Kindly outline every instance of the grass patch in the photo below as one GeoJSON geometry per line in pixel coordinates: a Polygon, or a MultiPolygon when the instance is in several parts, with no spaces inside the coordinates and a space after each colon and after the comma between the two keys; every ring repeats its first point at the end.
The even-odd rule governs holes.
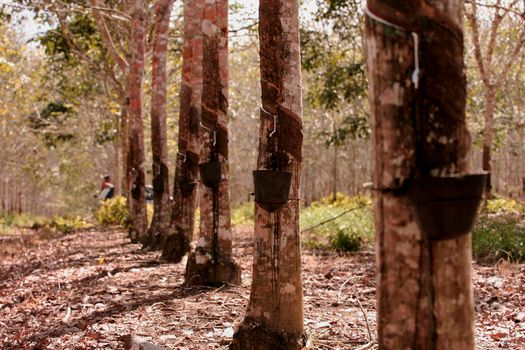
{"type": "MultiPolygon", "coordinates": [[[[301,210],[300,219],[302,234],[302,245],[307,248],[316,249],[333,250],[341,252],[360,250],[363,244],[372,242],[374,238],[374,227],[373,212],[370,196],[349,197],[339,193],[335,197],[331,196],[326,197],[301,210]],[[308,229],[344,213],[353,208],[361,208],[349,212],[334,220],[310,230],[308,229]]],[[[498,198],[489,200],[486,208],[480,215],[473,229],[472,235],[473,255],[477,260],[487,262],[494,262],[502,258],[516,262],[525,262],[525,205],[514,200],[498,198]]],[[[246,203],[232,210],[232,221],[234,225],[243,224],[253,224],[253,203],[246,203]]]]}
{"type": "Polygon", "coordinates": [[[481,262],[492,263],[496,262],[501,259],[508,260],[512,262],[525,262],[525,206],[515,200],[498,198],[489,200],[485,209],[480,215],[473,229],[472,238],[473,256],[481,262]]]}
{"type": "Polygon", "coordinates": [[[363,244],[371,242],[374,236],[374,229],[373,212],[371,206],[371,198],[367,196],[359,196],[351,197],[338,193],[335,197],[332,195],[315,202],[310,206],[302,210],[300,220],[303,232],[302,237],[302,243],[305,248],[332,250],[340,252],[356,251],[360,250],[363,244]],[[322,225],[316,226],[325,221],[329,221],[322,225]],[[331,220],[339,215],[337,219],[331,220]]]}
{"type": "Polygon", "coordinates": [[[79,229],[87,228],[93,226],[84,219],[84,218],[76,216],[58,216],[53,218],[44,226],[53,229],[59,232],[67,234],[79,229]]]}
{"type": "Polygon", "coordinates": [[[0,227],[4,229],[13,228],[28,228],[26,229],[37,228],[43,226],[49,222],[48,218],[41,216],[37,216],[26,214],[7,214],[0,216],[0,227]]]}
{"type": "Polygon", "coordinates": [[[525,223],[522,217],[510,214],[499,214],[497,215],[484,215],[479,218],[473,230],[472,236],[473,254],[475,258],[483,262],[495,262],[502,258],[514,262],[525,262],[525,223]]]}
{"type": "MultiPolygon", "coordinates": [[[[300,223],[302,231],[302,245],[307,248],[329,250],[334,250],[339,252],[356,251],[360,249],[364,243],[372,241],[374,234],[373,214],[371,207],[371,198],[366,196],[351,197],[338,193],[335,198],[331,195],[313,203],[309,207],[301,209],[300,218],[300,223]],[[329,221],[322,225],[316,226],[324,221],[329,221]],[[336,220],[329,220],[340,215],[336,220]]],[[[232,225],[254,225],[254,202],[248,202],[232,209],[232,225]]]]}
{"type": "Polygon", "coordinates": [[[255,204],[252,202],[246,202],[232,209],[231,215],[232,225],[253,225],[254,221],[254,210],[255,204]]]}
{"type": "Polygon", "coordinates": [[[85,228],[91,226],[85,219],[75,216],[56,216],[52,218],[49,218],[41,216],[35,216],[27,214],[9,214],[0,216],[0,234],[6,234],[15,229],[42,229],[51,230],[63,233],[70,233],[76,229],[85,228]]]}

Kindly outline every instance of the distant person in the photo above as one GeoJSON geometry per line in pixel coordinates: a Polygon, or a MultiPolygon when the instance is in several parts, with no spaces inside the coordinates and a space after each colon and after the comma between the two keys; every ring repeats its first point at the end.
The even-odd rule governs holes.
{"type": "Polygon", "coordinates": [[[105,175],[102,182],[100,191],[101,191],[98,197],[99,200],[106,200],[114,197],[114,185],[112,184],[110,176],[106,175],[105,175]]]}

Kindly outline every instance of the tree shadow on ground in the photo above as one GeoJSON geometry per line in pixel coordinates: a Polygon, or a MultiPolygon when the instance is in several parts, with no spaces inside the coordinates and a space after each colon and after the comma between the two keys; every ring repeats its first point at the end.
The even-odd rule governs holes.
{"type": "MultiPolygon", "coordinates": [[[[155,268],[165,263],[157,260],[149,260],[141,263],[132,265],[125,267],[119,267],[109,270],[104,270],[97,273],[72,282],[67,283],[68,287],[74,290],[80,290],[97,284],[100,279],[121,273],[125,273],[134,269],[155,268]]],[[[30,291],[30,296],[34,298],[54,292],[58,291],[63,287],[65,283],[45,283],[40,285],[41,288],[30,291]]],[[[4,304],[1,308],[10,308],[19,304],[26,300],[26,296],[20,294],[17,301],[8,304],[4,304]]]]}
{"type": "Polygon", "coordinates": [[[136,299],[132,302],[120,304],[115,304],[107,309],[99,311],[95,311],[85,316],[71,321],[67,324],[62,323],[52,328],[32,335],[24,339],[20,339],[20,342],[38,349],[46,345],[47,339],[60,337],[69,334],[69,335],[84,331],[90,326],[100,322],[104,319],[114,317],[123,313],[132,311],[145,306],[150,306],[157,303],[166,302],[175,299],[182,299],[209,292],[213,292],[216,288],[204,287],[187,287],[180,285],[172,292],[154,296],[136,299]]]}

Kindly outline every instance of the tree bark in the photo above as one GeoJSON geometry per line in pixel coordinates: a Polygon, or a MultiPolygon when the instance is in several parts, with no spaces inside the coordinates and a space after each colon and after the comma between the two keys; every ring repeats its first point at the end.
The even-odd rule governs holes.
{"type": "Polygon", "coordinates": [[[120,103],[121,109],[119,119],[118,141],[119,145],[119,154],[116,156],[120,157],[120,173],[117,182],[119,185],[117,188],[117,195],[122,195],[126,197],[129,210],[130,196],[130,190],[128,174],[128,163],[129,141],[129,120],[128,116],[129,106],[129,98],[122,98],[120,103]]]}
{"type": "Polygon", "coordinates": [[[368,7],[376,16],[406,29],[399,29],[368,17],[366,23],[366,35],[372,116],[374,163],[374,186],[377,190],[374,195],[378,286],[378,349],[445,349],[470,350],[474,348],[473,301],[471,282],[471,246],[470,235],[447,241],[430,242],[416,224],[405,195],[399,193],[406,181],[416,176],[466,173],[466,156],[470,142],[465,120],[466,88],[463,59],[463,40],[462,3],[449,0],[441,0],[433,2],[415,1],[409,3],[380,0],[368,0],[368,7]],[[419,56],[423,72],[417,88],[411,79],[415,66],[415,50],[419,56]],[[412,34],[418,33],[419,51],[412,34]]]}
{"type": "Polygon", "coordinates": [[[167,118],[166,103],[167,85],[166,81],[167,77],[166,73],[169,26],[170,16],[172,11],[174,0],[159,0],[155,5],[155,17],[153,51],[152,68],[151,126],[152,157],[153,189],[154,193],[153,202],[154,210],[151,224],[145,245],[154,249],[159,248],[163,240],[167,236],[170,223],[169,180],[167,138],[167,118]]]}
{"type": "Polygon", "coordinates": [[[228,132],[228,1],[224,0],[206,1],[204,8],[204,18],[202,27],[203,37],[203,88],[201,110],[201,122],[207,129],[200,155],[201,162],[216,161],[221,161],[221,180],[217,187],[212,188],[203,186],[200,195],[200,229],[199,238],[195,252],[189,256],[185,278],[187,284],[195,284],[214,285],[226,283],[241,284],[240,266],[233,261],[232,254],[232,240],[229,193],[228,132]]]}
{"type": "Polygon", "coordinates": [[[269,212],[259,205],[255,205],[255,217],[253,279],[249,304],[245,318],[237,330],[230,348],[247,350],[258,349],[300,349],[306,344],[303,325],[303,300],[300,253],[299,208],[299,195],[302,153],[302,109],[300,52],[298,12],[300,3],[296,0],[261,0],[259,7],[259,24],[262,100],[260,120],[258,169],[268,169],[275,168],[292,172],[292,183],[290,193],[291,202],[274,212],[269,212]],[[275,126],[277,132],[269,136],[275,126]],[[274,115],[277,122],[274,126],[274,115]]]}
{"type": "Polygon", "coordinates": [[[332,146],[334,147],[333,162],[333,172],[332,174],[333,180],[332,195],[334,203],[336,202],[337,198],[337,184],[338,178],[337,174],[338,170],[337,165],[338,147],[337,143],[332,146]]]}
{"type": "Polygon", "coordinates": [[[203,49],[202,28],[204,5],[204,0],[184,0],[184,40],[183,55],[182,78],[180,96],[180,106],[178,140],[178,155],[176,164],[170,229],[163,246],[163,257],[174,262],[180,262],[184,255],[190,252],[190,243],[193,238],[197,193],[198,170],[200,147],[200,118],[202,87],[202,61],[203,49]]]}
{"type": "Polygon", "coordinates": [[[489,172],[489,175],[487,179],[485,194],[485,199],[490,199],[492,192],[492,185],[491,176],[490,172],[492,171],[492,149],[494,129],[494,115],[496,104],[496,89],[490,87],[486,87],[485,98],[486,102],[486,106],[484,116],[484,127],[483,142],[482,165],[482,170],[489,172]]]}
{"type": "Polygon", "coordinates": [[[129,113],[129,139],[128,168],[127,170],[130,188],[130,218],[131,222],[130,237],[133,242],[141,242],[145,239],[147,232],[147,216],[145,194],[145,156],[142,111],[142,84],[144,72],[145,23],[144,4],[142,0],[133,0],[130,4],[132,13],[130,43],[130,50],[131,54],[129,76],[129,94],[130,98],[129,113]]]}

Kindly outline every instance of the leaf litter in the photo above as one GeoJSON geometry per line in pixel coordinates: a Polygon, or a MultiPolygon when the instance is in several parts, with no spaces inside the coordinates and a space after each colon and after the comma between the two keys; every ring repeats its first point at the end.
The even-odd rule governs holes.
{"type": "MultiPolygon", "coordinates": [[[[2,240],[0,250],[0,349],[130,349],[129,339],[141,339],[144,348],[188,350],[201,349],[227,349],[236,327],[242,320],[249,298],[252,262],[250,227],[236,227],[234,234],[234,257],[243,267],[243,285],[215,288],[183,286],[185,263],[173,264],[160,259],[160,253],[142,251],[139,245],[130,243],[123,231],[111,228],[93,228],[64,236],[52,237],[28,230],[13,233],[2,240]]],[[[304,250],[303,265],[305,328],[309,338],[308,347],[314,349],[375,349],[376,317],[374,254],[370,248],[364,251],[343,256],[304,250]]],[[[525,265],[501,262],[495,266],[474,265],[473,277],[475,297],[477,349],[525,349],[525,265]]]]}

